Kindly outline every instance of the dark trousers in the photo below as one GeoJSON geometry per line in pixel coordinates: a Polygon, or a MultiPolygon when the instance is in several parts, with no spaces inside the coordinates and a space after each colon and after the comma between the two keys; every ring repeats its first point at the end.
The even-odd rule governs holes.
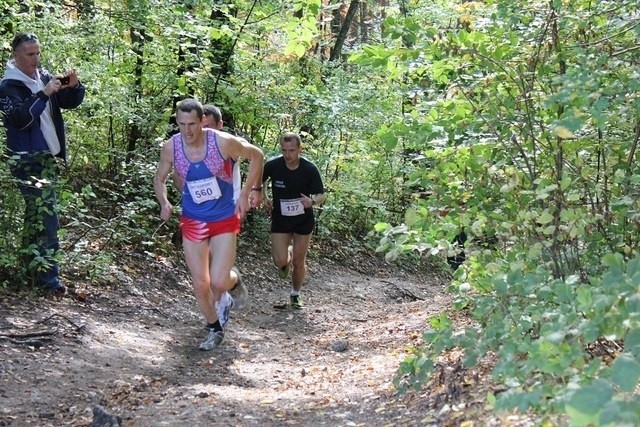
{"type": "Polygon", "coordinates": [[[447,257],[447,262],[451,268],[455,271],[466,259],[466,254],[464,251],[464,246],[467,240],[466,232],[463,229],[460,233],[455,236],[452,242],[457,251],[454,255],[447,257]]]}
{"type": "Polygon", "coordinates": [[[25,201],[25,209],[23,235],[23,248],[28,254],[27,260],[29,268],[39,286],[54,289],[60,286],[59,275],[59,266],[55,256],[59,249],[59,240],[58,236],[59,224],[56,190],[57,178],[59,170],[55,158],[49,152],[36,155],[23,155],[11,166],[11,172],[18,181],[18,187],[25,201]]]}

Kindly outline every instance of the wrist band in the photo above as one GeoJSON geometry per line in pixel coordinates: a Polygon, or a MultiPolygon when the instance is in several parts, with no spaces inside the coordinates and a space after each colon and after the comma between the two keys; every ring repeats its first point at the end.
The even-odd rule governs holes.
{"type": "Polygon", "coordinates": [[[259,187],[253,187],[251,191],[262,191],[263,187],[261,186],[259,187]]]}

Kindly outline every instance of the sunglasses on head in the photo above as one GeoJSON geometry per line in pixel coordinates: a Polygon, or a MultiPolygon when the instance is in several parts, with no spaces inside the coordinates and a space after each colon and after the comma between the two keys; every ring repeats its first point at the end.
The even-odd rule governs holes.
{"type": "Polygon", "coordinates": [[[11,46],[12,46],[12,50],[15,51],[20,44],[26,42],[37,42],[39,41],[36,35],[32,33],[21,33],[17,35],[16,35],[13,40],[11,46]]]}

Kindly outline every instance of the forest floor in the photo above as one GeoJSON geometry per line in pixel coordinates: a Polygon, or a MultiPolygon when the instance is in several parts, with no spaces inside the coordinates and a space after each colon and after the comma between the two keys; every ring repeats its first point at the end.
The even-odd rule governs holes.
{"type": "MultiPolygon", "coordinates": [[[[487,366],[464,370],[455,351],[444,358],[435,374],[422,391],[399,395],[391,382],[411,347],[420,345],[430,317],[450,308],[450,295],[444,291],[450,280],[447,269],[437,272],[386,264],[375,255],[314,242],[308,260],[308,280],[303,290],[305,309],[277,308],[288,299],[289,283],[279,278],[268,253],[268,241],[243,234],[239,240],[238,265],[251,294],[251,304],[241,312],[233,312],[222,347],[206,353],[196,348],[206,335],[202,318],[197,310],[186,267],[178,250],[165,256],[130,253],[118,257],[103,277],[91,281],[66,278],[74,293],[56,302],[24,290],[6,289],[0,293],[0,426],[277,426],[288,425],[311,426],[530,426],[528,419],[509,414],[494,415],[486,407],[486,395],[492,388],[487,366]]],[[[458,322],[467,321],[457,314],[458,322]]]]}

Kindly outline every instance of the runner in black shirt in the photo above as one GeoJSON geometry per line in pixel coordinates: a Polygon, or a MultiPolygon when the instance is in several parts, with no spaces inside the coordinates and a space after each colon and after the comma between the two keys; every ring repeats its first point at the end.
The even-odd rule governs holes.
{"type": "Polygon", "coordinates": [[[269,160],[265,165],[262,179],[263,187],[259,189],[266,193],[264,183],[271,180],[272,198],[264,197],[264,205],[271,213],[272,220],[271,229],[271,243],[273,260],[279,271],[279,276],[283,279],[287,277],[290,270],[292,270],[292,289],[290,293],[291,306],[298,309],[302,308],[300,293],[306,274],[306,259],[312,230],[315,224],[313,207],[322,204],[325,199],[323,183],[316,165],[300,155],[302,148],[300,135],[288,131],[281,138],[280,144],[282,155],[269,160]]]}

